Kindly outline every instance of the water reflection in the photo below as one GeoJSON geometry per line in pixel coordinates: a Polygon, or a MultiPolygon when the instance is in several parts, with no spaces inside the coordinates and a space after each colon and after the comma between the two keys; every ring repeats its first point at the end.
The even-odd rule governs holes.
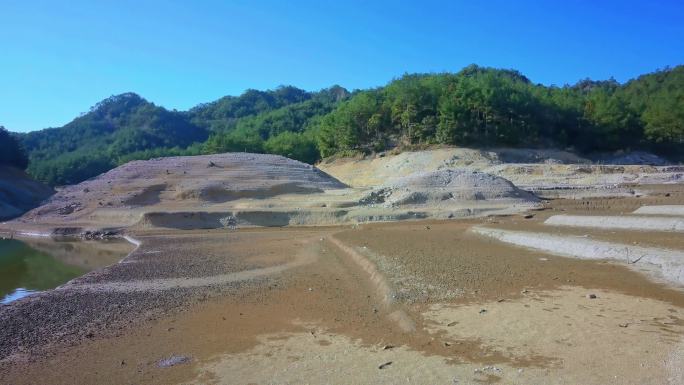
{"type": "Polygon", "coordinates": [[[122,240],[108,241],[83,241],[44,239],[0,239],[0,303],[7,303],[31,294],[35,292],[54,288],[66,282],[87,272],[116,263],[126,256],[134,247],[127,242],[122,240]]]}

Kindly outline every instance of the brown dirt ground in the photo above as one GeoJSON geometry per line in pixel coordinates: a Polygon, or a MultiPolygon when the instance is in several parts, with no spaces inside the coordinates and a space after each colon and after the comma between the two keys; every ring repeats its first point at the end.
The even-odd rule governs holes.
{"type": "MultiPolygon", "coordinates": [[[[56,348],[51,355],[28,364],[16,363],[0,374],[2,384],[118,384],[229,383],[248,383],[251,377],[226,378],[232,373],[206,369],[241,356],[254,370],[276,358],[275,351],[256,353],[265,340],[287,347],[288,334],[308,336],[316,349],[340,342],[331,336],[344,336],[355,343],[343,348],[368,359],[360,353],[390,344],[401,350],[405,360],[436,360],[433,369],[456,373],[473,376],[473,367],[496,365],[510,371],[522,369],[540,383],[561,383],[562,375],[586,383],[605,383],[608,374],[655,375],[661,370],[666,353],[681,340],[684,322],[675,315],[684,311],[684,292],[648,280],[642,275],[617,264],[556,257],[509,246],[467,232],[474,223],[536,228],[544,217],[559,212],[609,214],[630,212],[643,204],[681,204],[684,200],[684,188],[668,186],[651,188],[656,193],[650,197],[549,202],[549,210],[539,211],[532,221],[518,216],[476,220],[440,222],[409,222],[365,225],[357,227],[284,230],[241,230],[231,237],[229,258],[238,258],[239,250],[271,250],[269,255],[249,252],[248,262],[259,265],[274,263],[268,255],[281,262],[303,250],[315,256],[314,262],[215,298],[188,306],[185,310],[139,324],[114,336],[85,340],[76,346],[56,348]],[[559,327],[557,319],[539,317],[564,306],[570,311],[564,317],[573,317],[584,305],[584,294],[593,292],[613,303],[593,302],[587,315],[573,320],[581,330],[591,331],[565,343],[585,347],[596,344],[595,352],[531,345],[526,340],[504,339],[513,329],[504,328],[510,323],[528,330],[542,327],[548,333],[559,327]],[[333,236],[369,255],[400,293],[394,305],[384,305],[366,273],[326,239],[333,236]],[[591,321],[602,315],[614,317],[636,308],[656,318],[642,331],[591,321]],[[396,309],[404,309],[417,324],[416,333],[405,333],[388,315],[396,309]],[[157,368],[157,361],[175,354],[191,356],[191,363],[164,369],[157,368]],[[601,344],[617,349],[647,351],[634,358],[613,358],[601,344]],[[456,332],[441,323],[454,316],[469,327],[456,332]],[[486,307],[493,318],[480,326],[478,308],[486,307]],[[517,307],[508,313],[497,313],[496,305],[517,307]],[[657,342],[663,351],[655,352],[650,344],[657,342]],[[532,323],[535,319],[547,322],[541,326],[532,323]],[[515,350],[504,344],[519,343],[515,350]],[[641,359],[641,368],[632,359],[641,359]],[[661,341],[653,336],[669,337],[661,341]]],[[[221,231],[188,232],[182,236],[213,238],[211,253],[221,253],[221,231]]],[[[178,253],[190,257],[204,253],[194,242],[175,242],[178,253]]],[[[476,372],[471,381],[512,383],[497,373],[476,372]]],[[[361,371],[354,377],[332,378],[331,383],[376,382],[361,371]]],[[[263,372],[250,373],[264,383],[280,382],[274,373],[262,368],[263,372]]],[[[305,359],[293,354],[292,362],[305,364],[305,359]]],[[[664,377],[652,377],[649,383],[662,383],[664,377]]],[[[161,240],[160,234],[146,233],[152,239],[161,240]]]]}

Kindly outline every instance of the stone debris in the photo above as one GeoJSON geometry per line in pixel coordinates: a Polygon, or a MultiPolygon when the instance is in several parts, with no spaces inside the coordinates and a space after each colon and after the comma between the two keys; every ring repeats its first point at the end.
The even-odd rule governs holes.
{"type": "Polygon", "coordinates": [[[161,360],[157,362],[157,366],[160,368],[167,368],[182,364],[188,363],[191,360],[190,357],[179,355],[173,355],[169,357],[161,360]]]}
{"type": "Polygon", "coordinates": [[[454,205],[460,202],[497,200],[524,203],[535,203],[539,201],[533,194],[519,189],[510,182],[504,178],[480,172],[461,169],[444,169],[439,171],[427,172],[418,172],[383,185],[375,189],[360,200],[362,205],[379,205],[385,207],[397,207],[413,205],[422,205],[443,206],[454,205]]]}

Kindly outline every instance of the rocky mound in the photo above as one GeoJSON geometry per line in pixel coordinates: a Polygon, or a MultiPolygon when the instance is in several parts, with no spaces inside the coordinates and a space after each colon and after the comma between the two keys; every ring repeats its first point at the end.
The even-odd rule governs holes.
{"type": "Polygon", "coordinates": [[[589,160],[568,152],[556,150],[518,149],[503,148],[486,150],[456,147],[410,152],[403,152],[395,155],[389,154],[380,154],[374,157],[358,158],[341,158],[324,160],[318,167],[349,185],[356,187],[373,187],[419,172],[432,171],[444,169],[468,169],[487,172],[487,168],[503,164],[538,164],[542,165],[565,164],[588,164],[589,160]]]}
{"type": "Polygon", "coordinates": [[[443,203],[459,203],[475,201],[506,200],[514,200],[531,203],[539,200],[534,195],[518,188],[506,179],[485,173],[475,171],[458,169],[444,169],[438,171],[417,173],[398,179],[375,190],[361,200],[361,204],[380,204],[394,207],[408,205],[439,205],[443,203]]]}
{"type": "Polygon", "coordinates": [[[544,197],[619,196],[631,195],[634,185],[683,183],[684,173],[681,165],[656,166],[647,164],[662,164],[667,161],[650,154],[639,152],[614,154],[601,158],[594,158],[595,162],[564,151],[527,149],[503,149],[483,150],[463,148],[442,148],[438,149],[395,154],[382,154],[374,157],[329,159],[318,165],[321,169],[350,186],[368,188],[384,185],[415,173],[451,169],[464,169],[477,171],[502,177],[519,187],[544,197]]]}
{"type": "Polygon", "coordinates": [[[97,177],[73,186],[66,187],[53,196],[47,203],[24,216],[22,220],[46,220],[55,219],[59,220],[79,218],[98,210],[164,207],[170,209],[177,207],[200,207],[207,204],[222,203],[243,198],[264,199],[286,194],[299,194],[321,192],[331,189],[346,188],[344,184],[310,165],[277,155],[238,153],[227,153],[215,155],[161,158],[144,161],[132,161],[97,177]]]}
{"type": "Polygon", "coordinates": [[[27,211],[38,206],[43,201],[53,194],[54,190],[47,186],[32,179],[22,171],[15,168],[4,166],[0,166],[0,220],[5,220],[20,216],[27,211]]]}

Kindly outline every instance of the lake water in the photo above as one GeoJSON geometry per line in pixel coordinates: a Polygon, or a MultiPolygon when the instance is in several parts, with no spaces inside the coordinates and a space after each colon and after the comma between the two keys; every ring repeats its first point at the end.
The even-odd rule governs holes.
{"type": "Polygon", "coordinates": [[[37,292],[54,288],[88,272],[100,268],[119,262],[133,249],[132,245],[123,240],[107,241],[83,241],[43,239],[30,240],[0,239],[0,303],[7,303],[37,292]]]}

